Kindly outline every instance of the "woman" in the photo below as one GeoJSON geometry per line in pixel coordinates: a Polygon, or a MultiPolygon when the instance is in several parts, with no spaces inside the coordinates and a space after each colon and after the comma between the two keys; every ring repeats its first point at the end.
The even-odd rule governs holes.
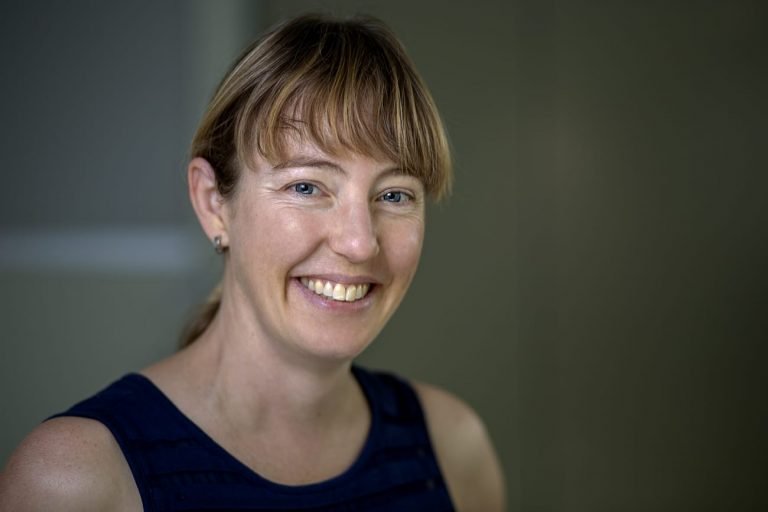
{"type": "Polygon", "coordinates": [[[443,128],[430,96],[395,37],[381,23],[370,19],[336,20],[308,15],[279,26],[247,50],[220,85],[194,138],[188,173],[190,199],[203,229],[225,261],[223,280],[207,308],[189,329],[185,348],[167,359],[120,380],[102,392],[36,428],[13,455],[3,476],[0,509],[5,510],[401,510],[502,510],[504,501],[501,471],[481,421],[469,407],[443,390],[351,365],[378,333],[401,302],[416,270],[423,242],[426,199],[444,196],[450,186],[450,160],[443,128]]]}

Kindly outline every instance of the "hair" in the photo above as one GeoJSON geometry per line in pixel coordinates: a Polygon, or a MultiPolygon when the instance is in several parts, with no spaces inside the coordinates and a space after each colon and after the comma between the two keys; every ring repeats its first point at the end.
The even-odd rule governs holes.
{"type": "MultiPolygon", "coordinates": [[[[452,177],[450,150],[445,130],[432,97],[401,44],[384,23],[372,17],[357,17],[342,20],[320,15],[304,15],[277,26],[245,50],[221,82],[206,111],[192,141],[191,156],[205,158],[214,169],[218,191],[225,200],[235,194],[241,171],[254,168],[256,154],[275,164],[288,158],[289,144],[295,140],[311,142],[331,156],[349,152],[389,159],[403,172],[421,180],[430,199],[439,200],[450,192],[452,177]]],[[[220,308],[221,290],[219,285],[182,333],[181,347],[189,345],[206,330],[220,308]]]]}

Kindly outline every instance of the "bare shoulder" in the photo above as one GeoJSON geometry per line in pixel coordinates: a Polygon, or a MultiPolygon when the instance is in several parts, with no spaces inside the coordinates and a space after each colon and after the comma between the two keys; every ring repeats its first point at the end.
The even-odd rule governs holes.
{"type": "Polygon", "coordinates": [[[430,432],[440,465],[448,484],[454,504],[460,512],[480,511],[485,512],[503,511],[505,507],[505,487],[501,467],[489,436],[482,420],[470,406],[455,396],[437,387],[415,381],[413,384],[422,403],[430,432]]]}
{"type": "Polygon", "coordinates": [[[0,510],[29,511],[76,511],[83,512],[100,510],[141,510],[141,503],[128,466],[116,442],[107,428],[97,421],[82,418],[62,417],[44,422],[28,435],[13,454],[0,478],[0,510]]]}

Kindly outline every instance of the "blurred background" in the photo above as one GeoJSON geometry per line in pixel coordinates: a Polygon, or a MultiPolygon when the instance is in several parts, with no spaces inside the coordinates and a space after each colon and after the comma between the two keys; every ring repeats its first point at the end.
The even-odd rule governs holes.
{"type": "Polygon", "coordinates": [[[0,403],[0,465],[35,424],[128,373],[174,351],[181,325],[219,277],[218,260],[200,231],[185,195],[186,148],[208,97],[241,48],[274,22],[303,12],[368,13],[385,19],[402,39],[433,92],[447,125],[455,152],[457,181],[452,200],[430,209],[427,240],[420,271],[399,312],[361,361],[446,387],[473,405],[485,419],[505,467],[511,511],[740,511],[768,509],[768,408],[765,397],[768,366],[768,189],[766,148],[768,17],[764,1],[641,2],[512,0],[463,3],[398,1],[36,1],[4,0],[0,8],[0,403]]]}

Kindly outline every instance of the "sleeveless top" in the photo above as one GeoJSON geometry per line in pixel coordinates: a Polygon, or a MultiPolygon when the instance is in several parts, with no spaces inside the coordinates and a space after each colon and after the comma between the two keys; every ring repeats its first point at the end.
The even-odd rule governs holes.
{"type": "Polygon", "coordinates": [[[128,374],[92,397],[55,416],[75,416],[98,420],[109,429],[119,445],[130,467],[146,512],[173,511],[293,511],[310,510],[314,512],[351,511],[423,511],[438,512],[454,510],[430,440],[421,406],[413,388],[403,380],[391,374],[372,372],[353,365],[352,371],[367,399],[371,412],[371,426],[363,448],[354,463],[342,474],[319,483],[295,486],[279,484],[263,478],[239,461],[211,438],[186,416],[147,378],[139,374],[128,374]]]}

